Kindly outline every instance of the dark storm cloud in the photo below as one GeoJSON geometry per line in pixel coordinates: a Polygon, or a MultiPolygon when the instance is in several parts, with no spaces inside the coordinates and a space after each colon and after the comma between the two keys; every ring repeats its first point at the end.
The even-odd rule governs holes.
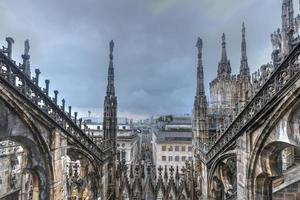
{"type": "Polygon", "coordinates": [[[116,85],[120,112],[135,116],[174,113],[180,114],[191,112],[195,88],[196,54],[195,41],[199,35],[204,39],[204,54],[205,76],[207,84],[215,77],[218,62],[220,58],[220,37],[222,32],[226,32],[228,53],[234,73],[238,71],[240,58],[241,25],[244,20],[247,27],[247,35],[249,63],[253,70],[269,60],[271,48],[269,36],[271,32],[280,26],[281,1],[267,0],[156,0],[151,1],[145,0],[50,0],[0,0],[0,35],[4,45],[4,38],[9,35],[14,37],[16,41],[14,55],[16,59],[20,56],[23,50],[23,41],[28,38],[31,43],[31,61],[33,68],[37,66],[42,70],[42,78],[51,78],[51,89],[59,89],[60,93],[71,104],[79,108],[98,108],[102,107],[105,90],[108,61],[108,43],[110,39],[115,39],[115,57],[116,85]]]}

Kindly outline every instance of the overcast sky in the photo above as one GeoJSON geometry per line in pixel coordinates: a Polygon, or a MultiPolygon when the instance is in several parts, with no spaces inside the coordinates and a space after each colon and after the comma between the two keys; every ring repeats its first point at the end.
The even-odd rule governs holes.
{"type": "MultiPolygon", "coordinates": [[[[245,20],[249,63],[252,72],[264,63],[269,62],[271,50],[270,33],[281,26],[281,6],[282,0],[0,0],[0,44],[5,45],[5,37],[10,36],[15,39],[14,52],[14,59],[20,61],[25,39],[29,39],[32,71],[37,67],[42,71],[41,79],[50,78],[50,90],[59,89],[59,99],[63,97],[83,115],[87,115],[87,110],[92,110],[92,115],[101,117],[106,84],[108,61],[108,43],[112,38],[115,42],[114,61],[118,102],[119,116],[126,116],[138,118],[154,115],[191,113],[196,84],[196,72],[197,52],[195,46],[198,35],[202,38],[204,43],[203,56],[206,86],[216,75],[218,62],[221,56],[221,33],[226,32],[228,56],[234,73],[238,72],[240,60],[241,26],[245,20]]],[[[296,0],[293,5],[297,14],[299,9],[296,0]]]]}

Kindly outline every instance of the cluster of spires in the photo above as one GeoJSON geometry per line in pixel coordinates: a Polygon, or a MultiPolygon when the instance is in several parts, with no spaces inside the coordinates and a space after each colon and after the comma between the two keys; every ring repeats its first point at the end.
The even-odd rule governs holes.
{"type": "MultiPolygon", "coordinates": [[[[201,95],[205,95],[204,77],[203,68],[202,56],[203,42],[201,38],[199,37],[197,41],[196,46],[198,51],[198,55],[197,76],[197,94],[195,94],[199,96],[201,95]]],[[[241,56],[240,73],[241,77],[243,75],[250,76],[250,70],[248,64],[247,54],[246,39],[245,32],[246,30],[244,22],[242,25],[242,35],[241,52],[241,56]]],[[[222,48],[221,59],[219,63],[218,70],[218,76],[222,75],[223,74],[230,75],[231,71],[230,62],[227,57],[226,44],[226,37],[224,32],[222,35],[222,48]]]]}
{"type": "MultiPolygon", "coordinates": [[[[197,41],[196,45],[198,52],[197,78],[197,85],[196,94],[194,102],[194,115],[195,119],[194,123],[195,123],[196,132],[201,133],[197,136],[201,143],[196,145],[200,146],[204,144],[204,146],[202,149],[205,149],[209,142],[207,118],[207,110],[208,104],[207,99],[205,93],[204,74],[202,56],[203,42],[200,36],[197,41]]],[[[230,61],[228,60],[226,48],[226,37],[224,32],[222,35],[222,43],[221,59],[218,66],[218,77],[226,77],[231,76],[231,70],[230,61]]],[[[250,77],[250,70],[248,64],[247,54],[246,39],[246,30],[244,22],[242,25],[242,33],[241,52],[240,77],[250,77]]]]}
{"type": "Polygon", "coordinates": [[[196,179],[197,173],[194,169],[193,162],[186,161],[185,165],[182,168],[171,166],[169,168],[165,165],[166,166],[158,166],[157,171],[155,171],[155,166],[149,165],[139,164],[127,166],[124,161],[118,164],[116,177],[117,181],[117,185],[120,186],[119,191],[120,195],[125,193],[129,194],[129,197],[141,198],[145,193],[151,193],[153,197],[160,198],[164,198],[168,194],[167,196],[171,195],[169,194],[176,195],[172,198],[181,199],[185,199],[188,197],[192,199],[196,192],[200,187],[197,183],[196,179]]]}

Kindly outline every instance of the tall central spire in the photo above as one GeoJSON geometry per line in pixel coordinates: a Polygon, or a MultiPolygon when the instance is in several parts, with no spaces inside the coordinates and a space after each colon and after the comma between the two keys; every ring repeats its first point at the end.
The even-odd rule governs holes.
{"type": "Polygon", "coordinates": [[[207,102],[205,94],[204,80],[204,76],[202,58],[202,53],[203,43],[201,38],[199,37],[197,41],[196,46],[198,50],[198,55],[197,76],[197,88],[196,95],[194,100],[193,117],[193,142],[195,146],[200,147],[205,152],[205,148],[208,143],[208,139],[207,122],[208,122],[207,117],[207,102]]]}
{"type": "Polygon", "coordinates": [[[103,123],[104,139],[106,147],[109,147],[114,149],[116,141],[117,115],[117,97],[115,96],[114,77],[113,58],[113,54],[114,42],[110,40],[109,48],[110,46],[110,50],[109,59],[110,59],[109,63],[108,72],[108,78],[107,89],[105,98],[104,103],[104,110],[103,123]]]}
{"type": "Polygon", "coordinates": [[[115,199],[115,187],[116,183],[115,182],[116,160],[116,153],[117,123],[117,97],[115,96],[114,77],[113,58],[113,54],[114,42],[110,41],[109,45],[110,51],[109,57],[108,78],[107,89],[105,98],[104,102],[103,125],[103,133],[104,149],[105,153],[109,154],[110,162],[108,172],[106,175],[108,180],[107,194],[111,195],[111,199],[115,199]]]}
{"type": "Polygon", "coordinates": [[[198,50],[198,59],[197,76],[197,95],[203,95],[205,94],[204,83],[203,65],[202,60],[202,53],[203,43],[201,38],[199,37],[197,41],[196,46],[198,50]]]}
{"type": "Polygon", "coordinates": [[[240,71],[240,75],[250,75],[250,72],[247,59],[247,55],[246,38],[245,34],[246,30],[244,22],[242,25],[242,35],[241,52],[241,60],[240,71]]]}
{"type": "Polygon", "coordinates": [[[222,38],[222,52],[221,61],[219,62],[218,71],[218,76],[224,75],[226,76],[231,74],[231,71],[230,62],[227,57],[226,44],[226,40],[225,33],[223,33],[222,38]]]}

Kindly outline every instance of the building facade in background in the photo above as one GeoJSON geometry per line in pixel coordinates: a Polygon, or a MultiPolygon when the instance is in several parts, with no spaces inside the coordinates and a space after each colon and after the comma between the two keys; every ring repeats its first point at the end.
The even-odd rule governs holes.
{"type": "Polygon", "coordinates": [[[164,124],[161,128],[157,129],[152,129],[152,136],[153,140],[152,143],[153,163],[157,169],[160,167],[165,167],[168,169],[172,166],[177,166],[180,171],[187,161],[192,161],[192,133],[191,116],[172,116],[171,121],[164,124]]]}

